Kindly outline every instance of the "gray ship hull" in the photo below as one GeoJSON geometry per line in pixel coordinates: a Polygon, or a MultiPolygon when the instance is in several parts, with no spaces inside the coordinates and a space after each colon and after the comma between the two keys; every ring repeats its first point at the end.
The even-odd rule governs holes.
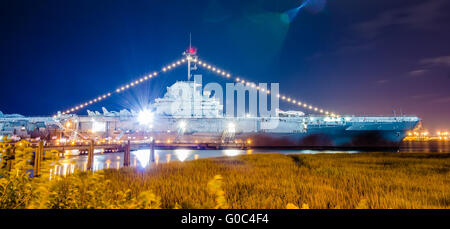
{"type": "MultiPolygon", "coordinates": [[[[187,131],[181,134],[175,130],[170,133],[159,131],[153,132],[154,136],[161,141],[168,139],[174,142],[186,143],[190,142],[213,143],[226,143],[233,142],[245,144],[250,147],[256,147],[269,148],[273,147],[280,148],[284,147],[297,148],[394,148],[399,147],[401,142],[406,136],[407,131],[414,129],[419,120],[401,120],[394,122],[345,122],[328,124],[314,122],[306,124],[303,119],[293,118],[281,118],[282,123],[275,129],[264,130],[260,128],[263,119],[256,118],[254,119],[242,119],[234,121],[237,130],[232,137],[224,137],[226,130],[225,126],[229,119],[214,119],[209,121],[198,119],[190,119],[189,122],[193,126],[198,126],[195,130],[187,131]],[[216,123],[218,127],[215,130],[212,123],[216,123]],[[201,128],[201,126],[207,126],[207,128],[201,128]]],[[[171,119],[171,123],[177,123],[177,119],[171,119]]],[[[168,125],[163,120],[161,123],[167,127],[168,125]]]]}

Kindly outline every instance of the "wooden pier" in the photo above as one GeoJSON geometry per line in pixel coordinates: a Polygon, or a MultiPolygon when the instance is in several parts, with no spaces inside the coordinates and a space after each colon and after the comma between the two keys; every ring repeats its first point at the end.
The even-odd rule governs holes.
{"type": "MultiPolygon", "coordinates": [[[[124,156],[123,166],[126,167],[130,166],[130,160],[131,150],[150,149],[150,158],[151,162],[155,162],[155,149],[164,149],[168,150],[173,149],[192,149],[196,150],[213,149],[246,149],[250,146],[243,143],[199,143],[155,142],[154,140],[144,141],[129,141],[119,143],[97,142],[91,140],[78,143],[60,144],[44,143],[44,141],[34,142],[29,143],[28,146],[35,149],[33,176],[39,176],[39,172],[42,160],[44,159],[44,153],[47,151],[56,150],[60,152],[63,157],[67,149],[68,150],[78,150],[81,155],[87,155],[88,159],[87,164],[87,170],[93,170],[94,155],[94,151],[100,149],[102,153],[123,152],[124,156]]],[[[16,143],[8,143],[14,147],[16,143]]]]}

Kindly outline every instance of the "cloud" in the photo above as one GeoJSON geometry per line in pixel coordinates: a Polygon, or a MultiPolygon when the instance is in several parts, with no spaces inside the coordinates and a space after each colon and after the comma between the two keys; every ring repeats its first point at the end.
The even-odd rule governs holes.
{"type": "Polygon", "coordinates": [[[439,98],[432,101],[434,103],[450,103],[450,97],[441,97],[443,98],[439,98]]]}
{"type": "Polygon", "coordinates": [[[445,16],[444,6],[450,1],[444,0],[429,0],[413,6],[398,9],[386,10],[377,17],[373,19],[356,24],[353,28],[369,38],[372,38],[380,34],[383,29],[389,26],[404,26],[415,29],[434,29],[440,27],[436,23],[441,16],[445,16]]]}
{"type": "Polygon", "coordinates": [[[380,84],[384,84],[389,82],[391,80],[385,79],[381,79],[383,80],[378,80],[377,83],[380,84]]]}
{"type": "Polygon", "coordinates": [[[410,76],[414,76],[414,77],[418,76],[422,76],[423,75],[427,72],[429,71],[425,69],[418,69],[416,70],[410,71],[409,74],[410,76]]]}
{"type": "Polygon", "coordinates": [[[422,64],[427,64],[435,66],[446,66],[450,67],[450,56],[440,56],[438,57],[422,59],[420,62],[422,64]]]}
{"type": "Polygon", "coordinates": [[[324,56],[335,55],[339,56],[342,55],[353,55],[358,54],[362,52],[366,52],[372,50],[376,48],[376,46],[375,42],[369,42],[371,43],[351,44],[346,44],[336,48],[337,49],[327,52],[319,52],[315,53],[311,56],[306,58],[307,60],[311,60],[324,57],[324,56]]]}
{"type": "Polygon", "coordinates": [[[423,94],[411,95],[410,97],[413,99],[417,100],[429,98],[433,97],[437,95],[436,93],[426,93],[428,94],[423,94]]]}

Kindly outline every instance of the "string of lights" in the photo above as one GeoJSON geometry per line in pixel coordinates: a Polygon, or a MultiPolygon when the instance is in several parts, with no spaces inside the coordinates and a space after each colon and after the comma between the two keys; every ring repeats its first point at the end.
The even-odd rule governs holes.
{"type": "MultiPolygon", "coordinates": [[[[126,84],[119,87],[114,91],[106,93],[95,98],[75,106],[71,108],[69,108],[62,112],[58,112],[58,115],[54,115],[55,119],[59,114],[66,115],[77,111],[88,106],[101,101],[109,97],[115,93],[118,94],[123,92],[140,84],[157,76],[161,73],[165,73],[187,62],[187,58],[183,58],[161,68],[161,70],[150,73],[140,78],[133,80],[126,84]]],[[[312,111],[331,116],[332,117],[339,117],[339,115],[337,114],[301,101],[282,94],[277,94],[277,97],[284,101],[312,111]]],[[[202,67],[218,75],[228,79],[232,79],[232,75],[228,72],[222,69],[217,67],[197,58],[190,60],[199,65],[196,65],[202,67]]],[[[261,88],[255,83],[244,79],[235,75],[234,80],[237,82],[253,88],[263,93],[270,94],[270,89],[261,88]]]]}
{"type": "Polygon", "coordinates": [[[161,68],[161,70],[150,73],[140,78],[134,80],[117,88],[115,91],[111,91],[90,100],[70,108],[69,108],[62,112],[57,112],[59,113],[52,117],[56,118],[60,115],[67,115],[75,112],[90,105],[97,103],[111,96],[115,93],[118,94],[123,92],[136,86],[157,76],[161,73],[165,73],[177,67],[186,62],[186,58],[183,58],[165,66],[161,68]]]}
{"type": "MultiPolygon", "coordinates": [[[[331,112],[321,108],[306,103],[282,94],[278,94],[277,97],[286,102],[294,104],[303,108],[309,109],[309,110],[334,117],[339,117],[339,115],[333,112],[331,112]]],[[[192,62],[196,62],[199,66],[204,68],[223,77],[230,79],[232,76],[231,74],[224,70],[199,59],[196,59],[192,62]]],[[[236,76],[234,79],[236,82],[241,83],[247,86],[254,88],[259,91],[265,93],[270,94],[270,90],[258,87],[256,83],[246,80],[241,77],[236,76]]]]}

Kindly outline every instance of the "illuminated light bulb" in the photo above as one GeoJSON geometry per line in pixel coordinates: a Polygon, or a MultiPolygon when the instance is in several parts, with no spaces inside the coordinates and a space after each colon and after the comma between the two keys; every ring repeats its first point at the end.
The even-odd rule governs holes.
{"type": "Polygon", "coordinates": [[[215,71],[216,69],[217,68],[213,67],[212,70],[215,71]]]}
{"type": "Polygon", "coordinates": [[[217,69],[217,73],[220,74],[221,72],[221,70],[217,69]]]}
{"type": "Polygon", "coordinates": [[[318,109],[319,108],[315,107],[314,110],[317,111],[318,109]]]}
{"type": "Polygon", "coordinates": [[[73,112],[74,110],[72,107],[71,111],[73,112]]]}
{"type": "Polygon", "coordinates": [[[172,67],[175,67],[177,65],[174,63],[173,62],[172,67]]]}
{"type": "Polygon", "coordinates": [[[330,113],[327,111],[325,111],[325,114],[328,115],[330,113]]]}
{"type": "Polygon", "coordinates": [[[277,97],[280,98],[280,94],[277,94],[277,97]]]}
{"type": "Polygon", "coordinates": [[[121,90],[124,90],[125,88],[126,87],[121,87],[121,90]]]}
{"type": "Polygon", "coordinates": [[[130,86],[128,84],[124,87],[129,88],[130,86]]]}
{"type": "Polygon", "coordinates": [[[93,102],[94,101],[89,101],[89,104],[92,104],[93,102]]]}
{"type": "Polygon", "coordinates": [[[75,108],[76,110],[80,108],[78,107],[77,105],[75,108]]]}
{"type": "Polygon", "coordinates": [[[260,87],[258,86],[255,88],[258,90],[260,90],[260,87]]]}
{"type": "Polygon", "coordinates": [[[255,86],[256,85],[252,84],[251,87],[254,88],[255,86]]]}
{"type": "Polygon", "coordinates": [[[295,104],[296,102],[296,100],[291,101],[295,104]]]}
{"type": "Polygon", "coordinates": [[[282,99],[285,100],[287,98],[284,96],[282,96],[282,99]]]}
{"type": "Polygon", "coordinates": [[[245,82],[245,80],[242,80],[241,83],[244,84],[245,82]]]}
{"type": "Polygon", "coordinates": [[[143,82],[145,80],[142,78],[138,81],[143,82]]]}
{"type": "Polygon", "coordinates": [[[228,122],[227,128],[228,132],[233,133],[236,131],[235,128],[235,124],[231,122],[229,124],[228,122]]]}
{"type": "MultiPolygon", "coordinates": [[[[147,80],[149,78],[146,76],[145,75],[144,80],[147,80]]],[[[151,74],[149,77],[151,78],[151,74]]]]}
{"type": "Polygon", "coordinates": [[[291,100],[291,98],[288,98],[287,101],[290,102],[291,100]]]}
{"type": "Polygon", "coordinates": [[[135,84],[138,84],[140,82],[137,80],[136,79],[135,84]]]}
{"type": "Polygon", "coordinates": [[[205,63],[202,64],[204,68],[205,66],[206,68],[206,64],[205,63]]]}
{"type": "Polygon", "coordinates": [[[310,104],[309,109],[313,109],[313,108],[310,104]]]}
{"type": "Polygon", "coordinates": [[[236,81],[240,81],[240,78],[238,77],[236,77],[236,81]]]}
{"type": "Polygon", "coordinates": [[[227,77],[230,78],[232,76],[229,74],[227,74],[227,77]]]}
{"type": "Polygon", "coordinates": [[[153,76],[157,76],[157,74],[159,73],[155,72],[154,71],[153,76]]]}
{"type": "Polygon", "coordinates": [[[130,82],[130,86],[134,86],[134,85],[133,81],[131,84],[130,82]]]}
{"type": "Polygon", "coordinates": [[[270,90],[266,90],[268,91],[265,93],[270,94],[270,90]]]}
{"type": "Polygon", "coordinates": [[[323,110],[322,109],[318,112],[323,113],[323,110]]]}
{"type": "Polygon", "coordinates": [[[206,67],[209,69],[211,69],[211,66],[209,65],[206,67]]]}
{"type": "Polygon", "coordinates": [[[303,104],[303,105],[306,109],[307,105],[307,104],[303,104]]]}
{"type": "Polygon", "coordinates": [[[167,66],[167,69],[170,70],[171,68],[171,66],[167,66]]]}
{"type": "Polygon", "coordinates": [[[88,104],[87,101],[84,105],[85,106],[89,105],[88,104]]]}
{"type": "Polygon", "coordinates": [[[266,90],[263,88],[261,88],[261,91],[264,92],[266,90]]]}
{"type": "Polygon", "coordinates": [[[84,107],[82,106],[84,105],[80,105],[80,108],[84,107]]]}
{"type": "Polygon", "coordinates": [[[104,95],[103,96],[102,98],[106,98],[108,96],[104,95]]]}
{"type": "Polygon", "coordinates": [[[120,91],[120,89],[116,89],[116,92],[119,93],[120,91]]]}
{"type": "Polygon", "coordinates": [[[227,74],[224,72],[222,72],[222,76],[225,76],[227,74]]]}
{"type": "Polygon", "coordinates": [[[301,106],[303,104],[300,102],[298,102],[298,105],[301,106]]]}
{"type": "Polygon", "coordinates": [[[177,61],[178,66],[180,64],[182,63],[179,61],[177,61]]]}
{"type": "Polygon", "coordinates": [[[165,66],[162,70],[164,73],[166,70],[165,66]]]}

